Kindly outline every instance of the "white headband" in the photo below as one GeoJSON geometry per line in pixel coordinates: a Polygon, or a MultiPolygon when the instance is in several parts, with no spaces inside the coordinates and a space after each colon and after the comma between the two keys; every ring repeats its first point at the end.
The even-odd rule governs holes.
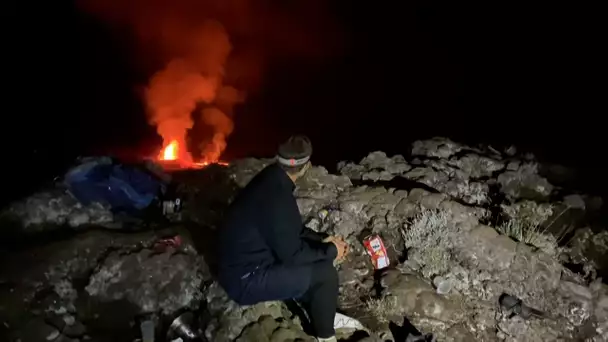
{"type": "Polygon", "coordinates": [[[303,158],[297,159],[292,158],[288,159],[282,158],[283,157],[277,155],[276,157],[279,163],[286,166],[298,166],[302,165],[306,163],[310,160],[310,156],[307,156],[303,158]]]}

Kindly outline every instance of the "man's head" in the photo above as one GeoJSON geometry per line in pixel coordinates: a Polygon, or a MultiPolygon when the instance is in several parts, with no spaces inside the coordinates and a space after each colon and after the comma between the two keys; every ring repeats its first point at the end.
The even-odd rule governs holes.
{"type": "Polygon", "coordinates": [[[279,146],[277,157],[277,161],[281,168],[286,171],[289,177],[295,182],[300,177],[306,173],[310,166],[310,157],[312,154],[312,145],[310,141],[306,136],[301,135],[297,135],[291,137],[279,146]]]}

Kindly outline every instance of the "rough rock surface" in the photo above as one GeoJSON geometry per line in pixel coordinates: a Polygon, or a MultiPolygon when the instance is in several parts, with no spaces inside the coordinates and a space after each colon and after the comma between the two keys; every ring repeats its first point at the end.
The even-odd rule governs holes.
{"type": "Polygon", "coordinates": [[[21,223],[26,231],[31,232],[40,231],[50,227],[55,228],[62,226],[68,226],[73,228],[84,227],[88,225],[111,226],[114,219],[113,215],[109,209],[98,203],[94,203],[90,205],[83,205],[70,195],[64,187],[58,186],[59,187],[46,191],[37,193],[21,201],[15,202],[5,211],[2,214],[4,220],[12,220],[21,223]]]}
{"type": "Polygon", "coordinates": [[[441,192],[470,204],[487,204],[490,200],[490,186],[496,184],[500,185],[500,191],[511,198],[545,199],[551,194],[553,187],[547,180],[538,174],[538,165],[534,162],[523,162],[502,160],[501,156],[494,152],[486,153],[482,150],[460,145],[447,139],[436,138],[429,140],[415,142],[411,154],[417,158],[409,164],[402,156],[397,155],[390,158],[382,152],[374,152],[361,160],[359,164],[341,162],[338,166],[339,171],[352,179],[373,180],[390,180],[396,177],[402,177],[425,184],[441,192]]]}
{"type": "Polygon", "coordinates": [[[90,297],[98,297],[105,301],[126,299],[141,308],[142,313],[150,313],[160,311],[169,315],[200,300],[202,296],[201,291],[204,276],[200,273],[204,268],[204,264],[197,256],[184,253],[177,253],[171,247],[162,253],[158,253],[150,249],[146,249],[127,255],[123,255],[119,252],[112,252],[105,259],[103,263],[91,276],[85,290],[90,297]]]}
{"type": "MultiPolygon", "coordinates": [[[[396,322],[405,315],[421,330],[434,333],[440,340],[459,341],[481,340],[534,341],[577,339],[585,326],[593,326],[599,337],[601,324],[593,323],[599,306],[594,299],[598,294],[583,278],[562,266],[557,257],[555,239],[547,238],[553,249],[546,249],[538,240],[539,248],[505,235],[505,230],[487,225],[493,215],[506,222],[521,222],[527,228],[538,227],[556,217],[553,206],[532,201],[547,199],[555,188],[537,173],[533,161],[520,162],[503,160],[495,152],[484,155],[482,150],[459,145],[450,141],[436,140],[416,143],[412,154],[418,158],[410,164],[401,156],[388,157],[382,152],[373,152],[358,164],[343,162],[338,165],[340,172],[356,183],[363,182],[367,185],[352,185],[337,176],[329,177],[324,169],[316,168],[299,183],[296,192],[301,212],[309,228],[342,236],[353,245],[353,252],[345,262],[338,266],[341,283],[341,301],[344,311],[353,313],[378,331],[386,330],[382,323],[391,320],[396,322]],[[382,274],[380,294],[374,284],[374,273],[360,242],[362,235],[378,233],[384,238],[396,267],[382,274]],[[553,317],[544,319],[511,317],[497,309],[498,298],[504,293],[516,296],[529,306],[550,313],[553,317]],[[492,213],[488,206],[492,198],[492,187],[507,199],[499,206],[500,214],[492,213]],[[418,187],[390,188],[390,180],[401,177],[421,183],[418,187]],[[424,185],[431,186],[436,192],[429,192],[424,185]],[[365,310],[350,309],[363,305],[365,310]],[[361,305],[361,298],[371,298],[361,305]],[[406,255],[406,262],[398,263],[406,255]]],[[[541,235],[542,230],[536,228],[535,233],[541,235]]]]}
{"type": "MultiPolygon", "coordinates": [[[[25,250],[11,255],[19,263],[3,263],[0,294],[0,315],[6,327],[19,327],[24,317],[34,314],[32,320],[44,322],[56,328],[62,337],[83,337],[87,329],[85,322],[94,332],[97,325],[114,317],[125,317],[117,322],[107,323],[119,332],[121,323],[127,327],[140,314],[169,315],[190,305],[196,305],[202,297],[203,282],[209,279],[210,275],[202,259],[186,240],[178,249],[156,244],[162,236],[175,234],[176,230],[166,229],[161,231],[126,234],[94,230],[84,232],[70,239],[50,243],[44,246],[25,250]]],[[[23,328],[11,336],[23,338],[22,333],[28,329],[23,328]]]]}
{"type": "Polygon", "coordinates": [[[262,303],[251,306],[240,306],[229,299],[221,288],[215,283],[208,288],[207,296],[208,310],[213,318],[205,330],[205,334],[208,339],[219,342],[236,340],[241,341],[278,341],[293,340],[299,338],[311,341],[311,338],[304,333],[301,326],[296,320],[290,319],[292,315],[284,304],[280,302],[270,302],[262,303]]]}
{"type": "Polygon", "coordinates": [[[582,266],[584,274],[588,278],[593,278],[598,275],[598,270],[603,273],[601,275],[605,280],[608,276],[608,247],[608,231],[603,231],[595,234],[588,226],[577,230],[573,236],[566,254],[569,262],[582,266]]]}
{"type": "MultiPolygon", "coordinates": [[[[399,155],[391,157],[377,150],[357,163],[340,162],[338,175],[331,174],[323,167],[314,166],[297,184],[295,193],[304,224],[313,229],[344,237],[352,247],[348,258],[336,266],[340,280],[339,310],[362,321],[368,331],[338,331],[342,341],[394,341],[406,329],[405,318],[423,333],[432,333],[438,341],[608,341],[608,288],[598,277],[607,266],[608,236],[605,231],[582,227],[587,209],[595,206],[583,195],[567,194],[538,174],[536,163],[532,157],[518,158],[513,148],[502,153],[490,148],[473,148],[440,138],[413,143],[410,161],[399,155]],[[392,266],[384,270],[374,271],[361,240],[370,234],[380,234],[387,247],[392,266]],[[547,314],[541,317],[517,316],[497,304],[504,293],[520,298],[525,305],[547,314]],[[581,267],[580,271],[568,269],[565,265],[581,267]]],[[[139,337],[138,322],[144,317],[153,318],[162,334],[178,312],[191,311],[200,316],[200,333],[210,341],[314,341],[306,332],[304,321],[283,302],[270,302],[241,307],[229,299],[212,277],[213,238],[224,209],[239,189],[272,160],[248,159],[233,162],[229,167],[212,167],[173,175],[183,185],[180,190],[186,201],[182,222],[164,230],[124,234],[105,230],[88,230],[69,238],[10,255],[21,263],[5,263],[0,276],[0,318],[9,338],[34,341],[52,339],[56,341],[100,341],[133,340],[139,337]],[[180,235],[178,246],[168,246],[162,238],[180,235]]]]}

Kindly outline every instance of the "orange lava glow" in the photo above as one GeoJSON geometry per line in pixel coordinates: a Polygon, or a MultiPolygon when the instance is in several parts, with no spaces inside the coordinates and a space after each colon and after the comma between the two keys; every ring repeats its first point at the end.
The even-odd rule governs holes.
{"type": "Polygon", "coordinates": [[[178,140],[172,140],[159,152],[157,159],[161,164],[173,169],[192,169],[203,168],[213,164],[225,166],[229,165],[229,163],[218,160],[207,160],[196,162],[192,161],[190,154],[182,149],[178,140]]]}
{"type": "Polygon", "coordinates": [[[177,140],[172,140],[162,151],[159,159],[162,160],[177,160],[178,158],[178,148],[179,148],[177,140]]]}

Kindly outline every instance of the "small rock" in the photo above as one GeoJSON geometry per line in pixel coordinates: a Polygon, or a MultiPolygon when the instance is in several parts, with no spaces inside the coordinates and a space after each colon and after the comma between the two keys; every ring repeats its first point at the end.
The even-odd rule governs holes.
{"type": "Polygon", "coordinates": [[[341,267],[341,268],[338,273],[340,282],[340,284],[345,285],[353,284],[358,282],[359,278],[359,277],[355,271],[351,268],[349,268],[341,267]]]}
{"type": "Polygon", "coordinates": [[[73,325],[75,322],[75,317],[71,315],[66,315],[62,317],[66,325],[73,325]]]}
{"type": "Polygon", "coordinates": [[[52,313],[47,315],[46,320],[45,318],[46,323],[54,327],[60,331],[61,331],[65,328],[66,324],[64,318],[58,315],[52,313]]]}
{"type": "Polygon", "coordinates": [[[489,241],[495,238],[499,235],[497,231],[494,228],[487,226],[480,225],[472,231],[470,232],[470,236],[475,239],[476,239],[486,242],[484,241],[489,241]]]}
{"type": "Polygon", "coordinates": [[[83,336],[86,332],[86,328],[81,322],[77,321],[76,321],[71,325],[66,326],[63,332],[66,336],[74,338],[83,336]]]}
{"type": "Polygon", "coordinates": [[[415,188],[410,191],[408,198],[409,201],[415,203],[420,203],[423,198],[431,194],[429,191],[419,188],[415,188]]]}
{"type": "Polygon", "coordinates": [[[462,255],[476,264],[483,270],[506,270],[511,264],[516,255],[517,247],[517,243],[505,235],[499,235],[497,231],[490,227],[481,225],[474,229],[469,233],[471,238],[467,243],[467,247],[461,250],[462,255]]]}
{"type": "Polygon", "coordinates": [[[403,190],[399,189],[401,190],[396,190],[392,193],[396,194],[394,195],[401,198],[406,198],[408,196],[408,192],[407,190],[403,190]]]}
{"type": "Polygon", "coordinates": [[[466,174],[468,178],[477,178],[485,176],[488,177],[492,175],[496,171],[500,170],[504,168],[504,162],[491,158],[485,156],[481,156],[477,154],[468,154],[458,159],[453,159],[449,161],[450,164],[456,166],[466,174]]]}
{"type": "Polygon", "coordinates": [[[392,164],[393,161],[387,157],[386,153],[380,151],[376,151],[371,153],[367,156],[361,160],[359,164],[364,166],[369,169],[384,169],[387,165],[392,164]]]}
{"type": "Polygon", "coordinates": [[[456,322],[462,314],[457,303],[439,295],[433,292],[421,292],[416,301],[416,307],[415,312],[423,316],[441,321],[442,322],[456,322]]]}
{"type": "Polygon", "coordinates": [[[466,342],[473,341],[476,339],[475,338],[467,328],[462,324],[455,324],[446,331],[446,335],[449,336],[450,341],[455,342],[466,342]]]}
{"type": "Polygon", "coordinates": [[[279,327],[279,325],[275,319],[271,316],[268,315],[262,316],[257,320],[260,325],[262,329],[267,336],[271,336],[275,330],[279,327]]]}
{"type": "Polygon", "coordinates": [[[505,154],[509,155],[510,156],[515,156],[517,152],[517,150],[516,146],[512,145],[505,149],[505,154]]]}
{"type": "Polygon", "coordinates": [[[386,192],[379,195],[375,197],[370,201],[370,205],[376,206],[384,210],[392,211],[395,207],[402,199],[394,194],[386,192]]]}
{"type": "Polygon", "coordinates": [[[593,296],[591,292],[588,287],[581,285],[568,281],[561,281],[559,289],[562,294],[568,296],[574,297],[580,299],[589,301],[592,300],[593,296]]]}
{"type": "Polygon", "coordinates": [[[373,278],[367,278],[363,281],[362,286],[363,288],[368,289],[372,289],[375,284],[375,282],[373,278]]]}
{"type": "Polygon", "coordinates": [[[20,339],[23,342],[30,342],[51,341],[56,339],[60,336],[60,332],[55,328],[49,325],[45,324],[43,320],[38,318],[34,318],[23,326],[15,337],[20,339]]]}
{"type": "Polygon", "coordinates": [[[546,200],[553,190],[553,185],[548,182],[546,178],[544,178],[537,174],[537,168],[535,164],[524,164],[516,171],[507,171],[499,175],[497,181],[501,186],[500,191],[513,199],[546,200]]]}
{"type": "Polygon", "coordinates": [[[346,176],[351,179],[356,180],[362,179],[362,175],[364,174],[366,170],[365,166],[352,163],[341,162],[337,164],[337,169],[340,173],[341,174],[346,176]]]}
{"type": "Polygon", "coordinates": [[[318,232],[321,225],[321,223],[319,219],[315,218],[311,218],[305,225],[306,227],[318,232]]]}
{"type": "Polygon", "coordinates": [[[449,293],[451,290],[453,286],[452,281],[451,279],[442,279],[437,283],[436,288],[437,293],[441,295],[445,295],[449,293]]]}
{"type": "Polygon", "coordinates": [[[513,161],[509,162],[506,168],[509,171],[517,171],[519,169],[520,163],[519,161],[513,161]]]}
{"type": "Polygon", "coordinates": [[[437,137],[429,140],[414,141],[412,149],[411,154],[415,156],[416,155],[420,155],[430,157],[437,157],[446,159],[462,150],[462,146],[461,146],[446,138],[437,137]]]}
{"type": "Polygon", "coordinates": [[[236,339],[236,342],[251,342],[255,341],[264,342],[270,342],[270,338],[265,332],[261,325],[259,323],[255,322],[245,328],[242,333],[241,336],[236,339]]]}
{"type": "Polygon", "coordinates": [[[408,199],[404,198],[396,205],[393,211],[394,214],[401,217],[406,218],[414,217],[417,213],[419,210],[419,206],[416,204],[409,201],[408,199]]]}
{"type": "Polygon", "coordinates": [[[447,197],[445,194],[437,193],[432,193],[425,196],[420,200],[420,204],[423,208],[431,210],[437,209],[443,201],[447,199],[447,197]]]}
{"type": "Polygon", "coordinates": [[[353,234],[357,233],[363,229],[362,225],[356,220],[354,216],[346,212],[337,210],[331,212],[329,216],[328,221],[334,226],[330,229],[333,231],[333,235],[341,236],[342,237],[347,238],[353,234]]]}
{"type": "MultiPolygon", "coordinates": [[[[300,334],[296,331],[290,329],[280,328],[279,329],[275,331],[272,335],[270,339],[270,342],[281,342],[290,341],[294,340],[299,337],[300,334]]],[[[253,341],[259,341],[257,340],[250,340],[253,341]]]]}
{"type": "Polygon", "coordinates": [[[585,210],[586,206],[584,199],[579,195],[575,194],[571,194],[564,197],[563,202],[568,206],[575,209],[580,209],[585,210]]]}

